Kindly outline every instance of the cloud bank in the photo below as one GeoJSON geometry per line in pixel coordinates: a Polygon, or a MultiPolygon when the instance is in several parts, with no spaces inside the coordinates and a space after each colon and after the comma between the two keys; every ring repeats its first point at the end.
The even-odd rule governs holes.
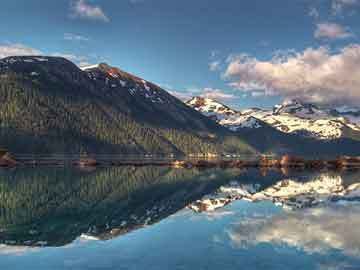
{"type": "Polygon", "coordinates": [[[88,3],[84,0],[77,0],[71,4],[71,16],[75,18],[81,18],[86,19],[97,20],[105,22],[109,22],[110,20],[104,12],[99,6],[94,6],[88,3]]]}
{"type": "Polygon", "coordinates": [[[224,79],[229,80],[231,86],[239,90],[247,92],[259,91],[263,91],[265,95],[279,95],[289,99],[297,99],[306,102],[311,102],[322,105],[353,105],[358,106],[360,103],[360,44],[354,44],[345,47],[339,51],[334,53],[325,47],[320,47],[316,49],[309,48],[301,52],[289,52],[282,55],[275,55],[268,61],[263,61],[248,55],[240,55],[232,57],[228,60],[228,65],[224,75],[224,79]]]}
{"type": "Polygon", "coordinates": [[[200,97],[213,99],[222,102],[236,98],[236,96],[232,94],[226,93],[224,90],[207,87],[206,88],[200,89],[195,88],[187,89],[183,91],[180,91],[168,90],[168,92],[183,101],[187,101],[196,96],[200,97]]]}
{"type": "Polygon", "coordinates": [[[39,50],[26,46],[22,44],[7,44],[1,45],[0,43],[0,59],[3,58],[10,56],[21,56],[38,55],[42,55],[43,53],[39,50]]]}

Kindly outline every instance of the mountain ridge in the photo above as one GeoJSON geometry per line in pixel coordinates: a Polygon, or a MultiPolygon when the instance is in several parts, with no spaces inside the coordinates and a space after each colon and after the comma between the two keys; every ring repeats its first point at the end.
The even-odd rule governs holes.
{"type": "Polygon", "coordinates": [[[258,108],[246,109],[238,111],[229,108],[233,113],[227,114],[216,108],[222,108],[223,104],[214,100],[208,99],[202,99],[206,103],[201,106],[195,106],[193,101],[196,97],[185,103],[189,106],[202,113],[227,128],[237,133],[244,138],[254,147],[262,152],[280,154],[289,153],[303,155],[308,155],[315,157],[330,155],[353,154],[358,155],[360,151],[360,127],[356,122],[352,123],[347,119],[343,117],[335,117],[328,111],[322,110],[314,105],[308,104],[304,106],[297,101],[293,102],[285,102],[284,104],[277,106],[272,110],[267,110],[258,108]]]}
{"type": "Polygon", "coordinates": [[[82,71],[73,63],[63,58],[40,56],[17,56],[0,59],[0,100],[5,106],[0,107],[0,144],[13,152],[22,153],[94,153],[141,154],[145,153],[158,154],[198,154],[230,152],[255,152],[243,140],[189,107],[156,85],[130,74],[105,64],[82,71]]]}

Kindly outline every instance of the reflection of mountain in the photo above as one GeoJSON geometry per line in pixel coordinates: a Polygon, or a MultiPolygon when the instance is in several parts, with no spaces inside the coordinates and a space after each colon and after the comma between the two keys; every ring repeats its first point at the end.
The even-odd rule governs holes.
{"type": "Polygon", "coordinates": [[[0,171],[0,243],[6,243],[12,245],[44,245],[59,246],[70,242],[82,234],[88,237],[105,239],[113,237],[144,225],[154,223],[174,213],[191,202],[214,190],[239,171],[235,170],[224,171],[210,170],[203,171],[193,170],[171,169],[163,167],[123,167],[102,169],[91,172],[84,172],[67,168],[49,169],[21,169],[13,171],[0,171]]]}
{"type": "Polygon", "coordinates": [[[347,255],[360,257],[360,237],[358,232],[360,225],[360,208],[358,203],[350,203],[348,204],[332,204],[325,206],[305,209],[297,211],[284,213],[270,217],[255,217],[242,220],[237,224],[229,232],[230,239],[237,245],[241,247],[245,247],[249,245],[255,245],[260,243],[283,244],[302,249],[306,252],[311,253],[325,253],[332,249],[341,250],[347,255]]]}
{"type": "Polygon", "coordinates": [[[307,178],[297,177],[283,178],[275,181],[269,185],[266,185],[260,181],[255,181],[250,184],[244,184],[243,181],[232,181],[231,183],[221,187],[214,193],[206,196],[202,199],[192,203],[189,207],[197,212],[210,211],[220,208],[236,200],[245,199],[243,200],[258,201],[268,200],[287,208],[301,208],[314,206],[325,202],[341,200],[346,200],[351,201],[356,200],[360,200],[360,182],[359,175],[355,173],[340,174],[327,172],[329,173],[321,173],[313,175],[307,178]]]}

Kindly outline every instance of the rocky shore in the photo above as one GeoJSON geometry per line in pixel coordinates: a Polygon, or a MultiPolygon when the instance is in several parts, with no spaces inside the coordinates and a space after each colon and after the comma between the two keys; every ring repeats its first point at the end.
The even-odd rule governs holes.
{"type": "Polygon", "coordinates": [[[209,159],[183,159],[179,160],[169,159],[124,159],[100,158],[88,157],[75,159],[59,158],[40,158],[42,159],[17,157],[3,151],[0,155],[0,167],[33,166],[62,166],[69,165],[85,169],[88,168],[94,168],[104,166],[168,166],[174,168],[197,168],[201,169],[212,168],[248,168],[271,169],[292,169],[301,170],[306,169],[323,170],[335,170],[360,169],[360,156],[354,157],[346,156],[342,156],[332,159],[306,159],[296,156],[286,155],[279,157],[272,157],[262,156],[250,160],[238,158],[234,159],[223,159],[219,158],[209,159]]]}

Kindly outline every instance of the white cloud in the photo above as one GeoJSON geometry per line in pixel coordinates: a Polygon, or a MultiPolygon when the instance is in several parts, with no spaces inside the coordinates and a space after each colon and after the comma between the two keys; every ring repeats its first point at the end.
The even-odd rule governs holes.
{"type": "Polygon", "coordinates": [[[265,95],[266,94],[262,91],[253,91],[252,93],[251,91],[251,96],[254,97],[261,97],[265,95]]]}
{"type": "Polygon", "coordinates": [[[223,101],[230,100],[237,97],[235,95],[226,93],[226,92],[220,89],[210,88],[211,87],[207,87],[202,89],[198,88],[189,88],[183,91],[180,91],[168,90],[168,92],[181,100],[186,101],[187,101],[196,96],[213,99],[219,101],[223,101]]]}
{"type": "Polygon", "coordinates": [[[308,14],[309,16],[315,19],[318,19],[320,16],[318,9],[315,7],[311,7],[308,14]]]}
{"type": "Polygon", "coordinates": [[[172,90],[168,90],[168,92],[172,95],[185,102],[186,101],[190,100],[190,99],[195,96],[193,95],[192,94],[188,92],[184,92],[172,90]]]}
{"type": "Polygon", "coordinates": [[[106,22],[109,22],[110,20],[101,8],[102,7],[92,5],[86,2],[86,0],[77,0],[71,3],[71,16],[77,18],[82,18],[87,19],[98,20],[106,22]]]}
{"type": "Polygon", "coordinates": [[[210,53],[209,61],[210,61],[208,65],[209,65],[209,70],[212,71],[216,71],[221,69],[221,66],[223,61],[220,56],[220,51],[216,50],[212,50],[210,53]]]}
{"type": "Polygon", "coordinates": [[[61,53],[52,53],[51,56],[58,57],[66,58],[67,59],[71,61],[77,61],[84,60],[84,57],[81,57],[73,54],[61,53]]]}
{"type": "Polygon", "coordinates": [[[360,2],[357,0],[333,0],[332,2],[331,9],[332,7],[332,12],[334,15],[338,15],[342,14],[343,11],[345,7],[352,6],[357,4],[360,2]]]}
{"type": "Polygon", "coordinates": [[[321,47],[317,49],[309,48],[301,52],[291,52],[280,56],[276,55],[268,61],[262,61],[244,54],[230,58],[224,78],[230,81],[231,86],[242,91],[249,92],[256,90],[263,91],[267,95],[280,95],[284,97],[298,99],[307,102],[312,102],[325,105],[360,105],[360,44],[354,44],[346,47],[335,53],[331,52],[327,47],[321,47]]]}
{"type": "Polygon", "coordinates": [[[338,24],[334,23],[324,22],[325,23],[320,23],[316,25],[316,29],[314,33],[314,37],[318,39],[332,39],[330,40],[339,39],[343,39],[348,38],[353,36],[353,35],[349,30],[338,24]]]}
{"type": "Polygon", "coordinates": [[[89,60],[87,56],[85,56],[63,53],[54,53],[50,55],[53,56],[58,57],[62,57],[70,61],[75,63],[80,67],[89,66],[93,64],[89,61],[89,60]]]}
{"type": "Polygon", "coordinates": [[[218,56],[220,52],[217,50],[212,50],[210,53],[210,58],[216,58],[218,56]]]}
{"type": "Polygon", "coordinates": [[[89,38],[76,34],[70,33],[65,33],[64,36],[64,40],[75,41],[89,41],[89,38]]]}
{"type": "Polygon", "coordinates": [[[215,60],[217,61],[213,61],[209,63],[209,69],[212,71],[216,71],[220,69],[221,61],[215,60]]]}
{"type": "Polygon", "coordinates": [[[1,45],[0,43],[0,59],[3,58],[10,56],[20,56],[37,55],[41,55],[42,53],[41,51],[24,45],[22,44],[7,44],[1,45]]]}
{"type": "MultiPolygon", "coordinates": [[[[24,56],[45,55],[47,55],[46,54],[39,50],[34,48],[32,48],[22,44],[7,44],[1,45],[0,43],[0,59],[11,56],[24,56]]],[[[79,66],[80,67],[87,66],[91,65],[91,60],[95,60],[99,57],[94,57],[79,55],[72,54],[68,53],[62,53],[58,52],[54,53],[47,54],[48,56],[61,57],[68,59],[68,60],[73,62],[79,66]]]]}
{"type": "Polygon", "coordinates": [[[220,89],[208,88],[204,88],[201,94],[200,95],[201,97],[213,99],[218,101],[222,101],[231,99],[235,98],[235,96],[231,94],[226,93],[222,90],[220,89]]]}

